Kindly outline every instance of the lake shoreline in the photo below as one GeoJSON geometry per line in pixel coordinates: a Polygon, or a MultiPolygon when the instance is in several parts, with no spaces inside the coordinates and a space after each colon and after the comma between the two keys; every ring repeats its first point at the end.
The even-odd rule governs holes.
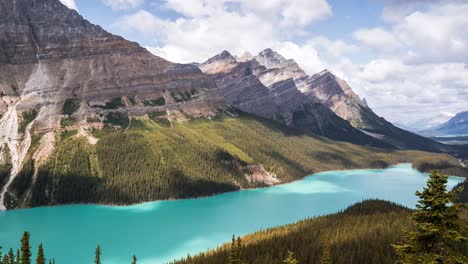
{"type": "MultiPolygon", "coordinates": [[[[306,175],[297,180],[283,182],[269,186],[249,188],[241,188],[237,190],[224,192],[214,193],[209,195],[199,196],[187,198],[172,198],[138,202],[136,203],[125,204],[111,203],[74,203],[40,206],[8,209],[4,211],[0,211],[0,215],[4,212],[12,211],[29,210],[40,208],[51,208],[67,206],[88,206],[111,207],[116,207],[120,208],[138,206],[155,202],[172,201],[191,200],[208,198],[211,197],[230,193],[243,191],[270,188],[275,186],[279,186],[296,182],[304,180],[307,177],[322,173],[326,173],[344,171],[372,170],[384,170],[396,166],[406,164],[413,164],[410,162],[401,162],[399,163],[391,164],[384,168],[368,168],[370,167],[362,168],[347,169],[329,170],[320,171],[310,174],[306,175]]],[[[420,171],[413,167],[411,167],[415,170],[422,173],[428,174],[428,172],[420,171]]],[[[450,175],[450,176],[459,178],[466,179],[465,177],[459,176],[450,175]]]]}

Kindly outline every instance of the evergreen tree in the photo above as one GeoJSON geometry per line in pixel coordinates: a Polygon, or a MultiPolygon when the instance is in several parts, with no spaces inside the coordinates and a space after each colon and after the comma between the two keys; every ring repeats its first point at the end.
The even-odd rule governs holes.
{"type": "Polygon", "coordinates": [[[235,237],[233,234],[231,245],[231,250],[230,254],[228,258],[228,264],[244,264],[245,262],[243,261],[242,252],[242,242],[239,236],[237,239],[237,242],[235,237]]]}
{"type": "Polygon", "coordinates": [[[16,260],[15,264],[20,264],[21,258],[20,250],[18,249],[17,248],[16,256],[16,260]]]}
{"type": "Polygon", "coordinates": [[[294,258],[294,253],[290,251],[288,251],[288,257],[284,260],[282,261],[286,264],[296,264],[300,263],[294,258]]]}
{"type": "Polygon", "coordinates": [[[332,262],[331,253],[331,249],[329,241],[325,240],[322,244],[322,254],[320,260],[320,264],[331,264],[332,262]]]}
{"type": "Polygon", "coordinates": [[[415,231],[405,232],[404,243],[399,245],[393,245],[398,256],[398,263],[412,263],[468,263],[468,258],[463,253],[458,250],[462,244],[468,240],[462,233],[463,225],[460,221],[459,216],[462,204],[450,204],[461,190],[460,188],[452,192],[448,192],[446,186],[448,176],[433,170],[426,186],[422,192],[415,192],[419,199],[415,212],[413,214],[412,219],[415,224],[415,231]]]}
{"type": "Polygon", "coordinates": [[[29,232],[24,232],[23,236],[21,240],[21,260],[20,264],[31,264],[31,259],[32,253],[31,255],[31,250],[29,242],[30,236],[29,232]]]}
{"type": "Polygon", "coordinates": [[[133,257],[132,264],[137,264],[137,259],[135,255],[133,255],[133,257]]]}
{"type": "Polygon", "coordinates": [[[94,264],[101,264],[101,249],[99,245],[98,245],[95,252],[95,257],[94,264]]]}
{"type": "Polygon", "coordinates": [[[42,243],[41,243],[38,248],[38,251],[36,259],[36,264],[46,264],[46,260],[44,255],[42,243]]]}

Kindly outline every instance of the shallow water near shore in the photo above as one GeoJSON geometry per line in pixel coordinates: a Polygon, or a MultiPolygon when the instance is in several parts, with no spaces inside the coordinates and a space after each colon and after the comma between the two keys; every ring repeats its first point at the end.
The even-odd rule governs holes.
{"type": "MultiPolygon", "coordinates": [[[[3,248],[18,247],[21,234],[26,230],[30,232],[33,250],[42,242],[47,256],[53,256],[58,264],[77,264],[92,263],[96,245],[101,244],[103,264],[127,264],[131,262],[131,255],[136,254],[141,264],[156,263],[164,263],[212,248],[230,240],[233,234],[242,235],[270,227],[292,223],[302,219],[337,212],[359,201],[376,198],[392,201],[413,208],[418,198],[413,194],[424,187],[428,176],[411,168],[411,164],[401,164],[382,170],[372,169],[325,172],[312,175],[296,182],[262,189],[246,190],[197,199],[154,202],[122,207],[94,205],[79,205],[38,208],[0,212],[0,244],[3,248]]],[[[464,179],[450,176],[448,183],[450,189],[464,179]]]]}

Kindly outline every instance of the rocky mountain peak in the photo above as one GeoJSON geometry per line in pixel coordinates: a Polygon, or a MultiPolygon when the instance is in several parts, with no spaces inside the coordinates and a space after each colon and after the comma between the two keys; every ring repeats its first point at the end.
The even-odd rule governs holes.
{"type": "Polygon", "coordinates": [[[205,62],[199,65],[199,67],[204,73],[211,74],[216,74],[218,73],[227,71],[238,65],[238,60],[227,51],[226,50],[221,53],[209,59],[205,62]]]}
{"type": "Polygon", "coordinates": [[[266,67],[267,68],[279,68],[281,67],[288,62],[282,55],[273,50],[269,48],[267,48],[259,53],[255,58],[259,63],[261,65],[266,67]]]}

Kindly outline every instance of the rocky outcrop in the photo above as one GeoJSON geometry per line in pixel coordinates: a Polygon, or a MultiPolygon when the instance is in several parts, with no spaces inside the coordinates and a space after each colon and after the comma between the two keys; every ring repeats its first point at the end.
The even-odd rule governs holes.
{"type": "Polygon", "coordinates": [[[313,100],[320,102],[329,108],[339,116],[348,121],[354,126],[358,128],[371,128],[374,126],[374,122],[380,122],[376,116],[372,115],[369,107],[359,97],[344,80],[339,78],[327,70],[321,72],[310,76],[302,76],[295,79],[295,81],[300,91],[313,100]]]}

